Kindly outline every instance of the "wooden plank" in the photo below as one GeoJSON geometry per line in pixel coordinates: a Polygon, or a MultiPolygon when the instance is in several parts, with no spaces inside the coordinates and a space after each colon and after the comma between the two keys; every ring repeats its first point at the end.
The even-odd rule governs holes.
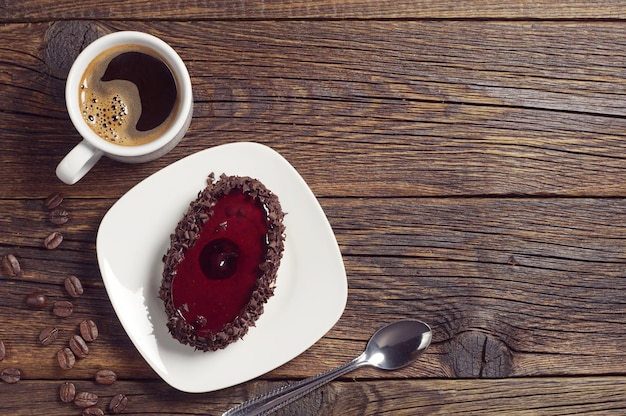
{"type": "MultiPolygon", "coordinates": [[[[499,415],[503,414],[528,415],[564,415],[576,413],[600,415],[620,414],[626,410],[626,379],[622,377],[561,378],[481,380],[391,380],[381,381],[362,379],[354,373],[354,379],[334,382],[276,412],[277,416],[299,415],[304,416],[373,416],[383,414],[406,415],[424,414],[433,415],[499,415]]],[[[114,394],[122,393],[128,396],[127,414],[140,412],[144,414],[177,416],[196,414],[220,416],[226,410],[248,398],[284,384],[275,382],[257,381],[220,391],[202,394],[186,394],[175,390],[160,382],[140,381],[119,381],[111,386],[98,386],[89,381],[70,379],[80,391],[92,391],[100,397],[98,407],[104,409],[114,394]]],[[[63,404],[58,398],[59,381],[22,381],[17,384],[3,386],[3,402],[0,406],[7,414],[18,416],[41,414],[52,416],[66,416],[70,414],[80,414],[80,409],[72,404],[63,404]],[[40,400],[28,400],[29,406],[23,406],[27,397],[36,397],[40,400]]]]}
{"type": "MultiPolygon", "coordinates": [[[[434,327],[434,343],[425,356],[425,364],[387,375],[409,377],[491,377],[602,374],[619,372],[626,357],[622,347],[626,339],[623,318],[626,308],[621,295],[626,289],[623,269],[626,262],[626,199],[500,198],[323,198],[322,203],[337,236],[349,276],[349,299],[344,315],[328,335],[300,357],[273,372],[270,377],[302,377],[340,364],[359,354],[371,334],[383,323],[403,317],[423,319],[434,327]]],[[[137,354],[116,319],[99,276],[93,244],[103,208],[111,203],[73,199],[66,202],[72,221],[59,229],[74,237],[54,251],[45,250],[38,242],[48,224],[41,218],[41,201],[0,201],[0,212],[12,214],[20,220],[0,229],[1,256],[14,251],[25,270],[20,278],[0,276],[0,323],[0,339],[6,340],[10,353],[3,363],[23,366],[26,378],[56,378],[61,375],[54,362],[55,348],[41,348],[37,342],[38,333],[48,325],[61,325],[65,335],[53,346],[60,349],[82,319],[93,318],[107,323],[91,357],[71,372],[77,377],[90,378],[100,363],[109,363],[126,376],[156,377],[137,354]],[[44,312],[24,309],[24,296],[37,290],[48,294],[51,301],[66,298],[61,284],[67,274],[75,274],[85,282],[86,294],[75,302],[76,312],[69,321],[52,317],[49,306],[44,312]],[[15,321],[16,313],[24,318],[15,321]],[[43,357],[32,351],[43,351],[43,357]]]]}
{"type": "Polygon", "coordinates": [[[4,58],[0,65],[0,82],[4,88],[0,168],[3,198],[38,198],[62,186],[53,174],[54,167],[79,139],[64,110],[64,77],[72,59],[88,38],[113,30],[134,28],[157,34],[171,43],[188,63],[195,91],[195,116],[187,137],[173,152],[156,162],[131,166],[105,160],[71,191],[86,197],[118,197],[135,183],[177,159],[204,148],[233,141],[252,140],[272,146],[293,163],[318,196],[556,195],[623,196],[626,118],[622,102],[626,93],[619,47],[626,34],[623,25],[604,22],[573,25],[567,23],[413,22],[361,22],[347,26],[337,22],[193,22],[117,23],[105,26],[82,22],[25,25],[10,24],[0,27],[4,58]],[[69,51],[63,60],[50,60],[57,50],[69,51]],[[306,49],[296,47],[306,42],[306,49]]]}
{"type": "Polygon", "coordinates": [[[626,10],[621,1],[551,3],[541,0],[453,2],[403,1],[182,1],[114,0],[107,3],[29,0],[0,2],[0,136],[0,255],[16,253],[25,271],[17,278],[0,273],[0,335],[8,350],[0,368],[20,367],[23,379],[14,386],[0,382],[0,414],[80,414],[79,408],[59,402],[58,387],[64,379],[99,394],[101,409],[116,392],[130,396],[129,412],[160,415],[220,414],[255,394],[342,364],[360,353],[371,333],[383,323],[406,316],[426,320],[434,329],[434,343],[416,365],[393,373],[362,369],[330,384],[277,413],[283,415],[546,414],[621,414],[626,412],[624,361],[624,265],[626,261],[625,174],[624,43],[626,10]],[[297,168],[319,198],[337,235],[349,276],[348,308],[334,329],[302,355],[258,379],[216,393],[182,394],[163,383],[141,358],[117,320],[100,278],[94,251],[98,222],[114,201],[139,180],[180,158],[210,146],[241,140],[258,141],[276,148],[297,168]],[[72,60],[83,47],[102,34],[128,28],[158,35],[174,46],[189,66],[195,91],[195,118],[186,140],[170,154],[156,162],[132,167],[104,159],[78,186],[63,186],[54,176],[54,166],[78,139],[64,110],[63,83],[72,60]],[[45,292],[50,302],[67,298],[61,283],[69,273],[80,276],[87,292],[75,302],[75,313],[65,320],[52,316],[50,304],[41,312],[24,308],[24,296],[35,291],[45,292]],[[86,317],[99,323],[101,335],[72,371],[59,370],[54,356],[86,317]],[[59,227],[50,224],[41,199],[56,190],[66,193],[71,222],[59,227]],[[92,375],[103,366],[114,369],[121,379],[112,386],[95,386],[92,375]],[[38,332],[50,324],[59,327],[62,336],[49,347],[38,345],[38,332]],[[62,231],[66,239],[56,251],[42,248],[42,239],[52,230],[62,231]]]}
{"type": "Polygon", "coordinates": [[[534,375],[574,370],[595,373],[605,356],[615,369],[620,367],[621,346],[626,336],[620,329],[626,310],[620,294],[625,289],[623,276],[624,254],[624,200],[550,199],[492,199],[460,200],[454,199],[387,200],[324,200],[323,204],[330,217],[342,249],[350,275],[351,295],[347,311],[352,319],[361,319],[371,313],[383,320],[390,320],[396,315],[420,317],[435,325],[435,340],[444,340],[435,350],[445,355],[458,348],[451,356],[460,357],[470,341],[502,353],[502,361],[495,360],[486,365],[479,363],[475,369],[464,368],[459,362],[441,363],[446,374],[478,376],[481,370],[502,375],[534,375]],[[598,331],[605,333],[601,346],[590,351],[586,344],[598,331]]]}
{"type": "Polygon", "coordinates": [[[338,1],[324,0],[316,1],[306,0],[296,1],[266,0],[262,1],[248,0],[235,2],[223,1],[200,2],[191,0],[172,2],[161,0],[154,1],[144,0],[135,1],[115,0],[103,4],[90,0],[77,4],[68,0],[48,1],[27,0],[18,2],[4,1],[0,8],[0,21],[32,21],[68,19],[114,19],[127,18],[144,20],[161,19],[196,20],[215,19],[402,19],[624,19],[626,15],[622,2],[615,0],[604,1],[600,4],[588,0],[584,1],[559,2],[518,0],[503,3],[493,0],[468,1],[460,2],[452,0],[434,2],[430,1],[388,0],[380,1],[366,0],[338,1]]]}

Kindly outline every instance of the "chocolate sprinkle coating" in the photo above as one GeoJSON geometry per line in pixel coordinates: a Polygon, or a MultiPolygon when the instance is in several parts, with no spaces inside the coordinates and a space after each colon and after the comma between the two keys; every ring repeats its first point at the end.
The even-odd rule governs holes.
{"type": "Polygon", "coordinates": [[[245,176],[229,176],[222,174],[217,182],[212,172],[208,178],[206,188],[199,192],[197,199],[191,202],[187,211],[170,237],[170,246],[163,258],[164,268],[159,297],[163,301],[168,318],[167,326],[173,337],[182,343],[203,351],[214,351],[221,349],[242,338],[261,315],[268,300],[274,293],[277,273],[284,250],[285,228],[283,221],[284,215],[277,196],[265,187],[259,180],[245,176]],[[177,272],[178,267],[184,258],[186,251],[193,246],[198,239],[203,226],[213,214],[212,209],[220,196],[228,194],[232,189],[238,189],[245,194],[259,201],[266,210],[268,223],[267,239],[268,243],[264,262],[258,265],[263,273],[257,280],[257,284],[248,302],[234,319],[223,326],[221,330],[212,333],[207,337],[200,337],[195,334],[193,323],[186,321],[174,307],[171,293],[172,281],[177,272]]]}

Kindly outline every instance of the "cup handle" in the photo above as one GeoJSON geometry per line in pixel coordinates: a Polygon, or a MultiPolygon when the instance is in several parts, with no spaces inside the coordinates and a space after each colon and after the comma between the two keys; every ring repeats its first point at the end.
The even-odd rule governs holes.
{"type": "Polygon", "coordinates": [[[70,151],[57,166],[56,170],[56,174],[60,180],[67,184],[74,184],[80,180],[97,162],[103,154],[102,151],[92,146],[85,140],[83,140],[70,151]]]}

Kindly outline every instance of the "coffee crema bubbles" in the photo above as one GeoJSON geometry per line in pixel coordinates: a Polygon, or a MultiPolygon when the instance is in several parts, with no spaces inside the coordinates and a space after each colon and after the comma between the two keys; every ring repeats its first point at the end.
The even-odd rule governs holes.
{"type": "Polygon", "coordinates": [[[145,144],[158,138],[168,129],[174,119],[179,103],[178,92],[174,77],[168,66],[160,59],[154,56],[148,48],[137,45],[122,45],[110,49],[100,54],[89,64],[80,82],[79,99],[82,115],[86,123],[100,138],[115,144],[130,146],[145,144]]]}

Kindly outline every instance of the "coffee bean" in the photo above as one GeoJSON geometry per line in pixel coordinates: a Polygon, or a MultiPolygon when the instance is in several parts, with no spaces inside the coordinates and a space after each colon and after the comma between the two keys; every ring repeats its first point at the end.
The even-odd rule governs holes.
{"type": "Polygon", "coordinates": [[[0,361],[1,361],[5,358],[6,354],[6,350],[4,342],[1,339],[0,341],[0,361]]]}
{"type": "Polygon", "coordinates": [[[82,416],[104,416],[104,411],[97,407],[90,407],[83,409],[82,416]]]}
{"type": "Polygon", "coordinates": [[[70,316],[73,312],[73,305],[71,302],[67,301],[56,301],[53,305],[53,314],[58,317],[65,318],[70,316]]]}
{"type": "Polygon", "coordinates": [[[56,327],[47,327],[40,332],[39,336],[39,340],[42,345],[47,346],[51,344],[57,339],[59,331],[56,327]]]}
{"type": "Polygon", "coordinates": [[[47,297],[42,293],[35,292],[37,293],[32,293],[26,296],[25,301],[27,307],[34,309],[45,309],[47,302],[47,297]]]}
{"type": "Polygon", "coordinates": [[[109,404],[109,411],[110,411],[115,414],[119,414],[124,412],[126,410],[127,406],[128,398],[123,394],[116,394],[111,400],[109,404]]]}
{"type": "Polygon", "coordinates": [[[75,395],[74,403],[78,406],[84,408],[95,406],[98,402],[98,397],[95,393],[91,392],[80,392],[75,395]]]}
{"type": "Polygon", "coordinates": [[[55,249],[60,245],[63,240],[63,235],[59,232],[55,231],[48,235],[44,240],[43,244],[46,249],[50,250],[55,249]]]}
{"type": "Polygon", "coordinates": [[[69,341],[69,346],[72,351],[77,358],[81,359],[86,357],[89,353],[89,349],[87,345],[83,339],[80,335],[73,335],[69,341]]]}
{"type": "Polygon", "coordinates": [[[49,215],[49,219],[52,224],[57,225],[62,225],[68,222],[69,218],[69,214],[65,209],[61,208],[57,208],[50,211],[49,215]]]}
{"type": "Polygon", "coordinates": [[[75,397],[76,391],[75,385],[70,382],[66,382],[61,385],[59,390],[59,394],[61,401],[65,403],[69,403],[73,402],[75,397]]]}
{"type": "Polygon", "coordinates": [[[64,281],[64,286],[67,292],[71,297],[76,298],[82,295],[84,291],[82,284],[79,278],[74,275],[69,275],[64,281]]]}
{"type": "Polygon", "coordinates": [[[18,259],[12,254],[8,254],[3,257],[2,262],[2,268],[5,274],[12,276],[18,276],[21,272],[21,268],[18,259]]]}
{"type": "Polygon", "coordinates": [[[0,379],[5,382],[11,384],[17,383],[19,381],[21,377],[21,373],[19,369],[15,368],[5,368],[0,374],[0,379]]]}
{"type": "Polygon", "coordinates": [[[106,385],[110,385],[114,383],[117,379],[116,373],[111,370],[104,369],[98,370],[95,375],[95,381],[97,384],[106,385]]]}
{"type": "Polygon", "coordinates": [[[88,319],[81,322],[79,327],[81,335],[85,341],[89,342],[93,342],[98,337],[99,333],[98,328],[93,320],[88,319]]]}
{"type": "Polygon", "coordinates": [[[58,192],[54,192],[47,197],[44,202],[46,208],[50,210],[56,208],[62,204],[63,200],[63,196],[62,194],[58,192]]]}
{"type": "Polygon", "coordinates": [[[65,347],[57,352],[57,358],[59,365],[62,369],[69,370],[74,366],[75,362],[75,356],[69,347],[65,347]]]}

